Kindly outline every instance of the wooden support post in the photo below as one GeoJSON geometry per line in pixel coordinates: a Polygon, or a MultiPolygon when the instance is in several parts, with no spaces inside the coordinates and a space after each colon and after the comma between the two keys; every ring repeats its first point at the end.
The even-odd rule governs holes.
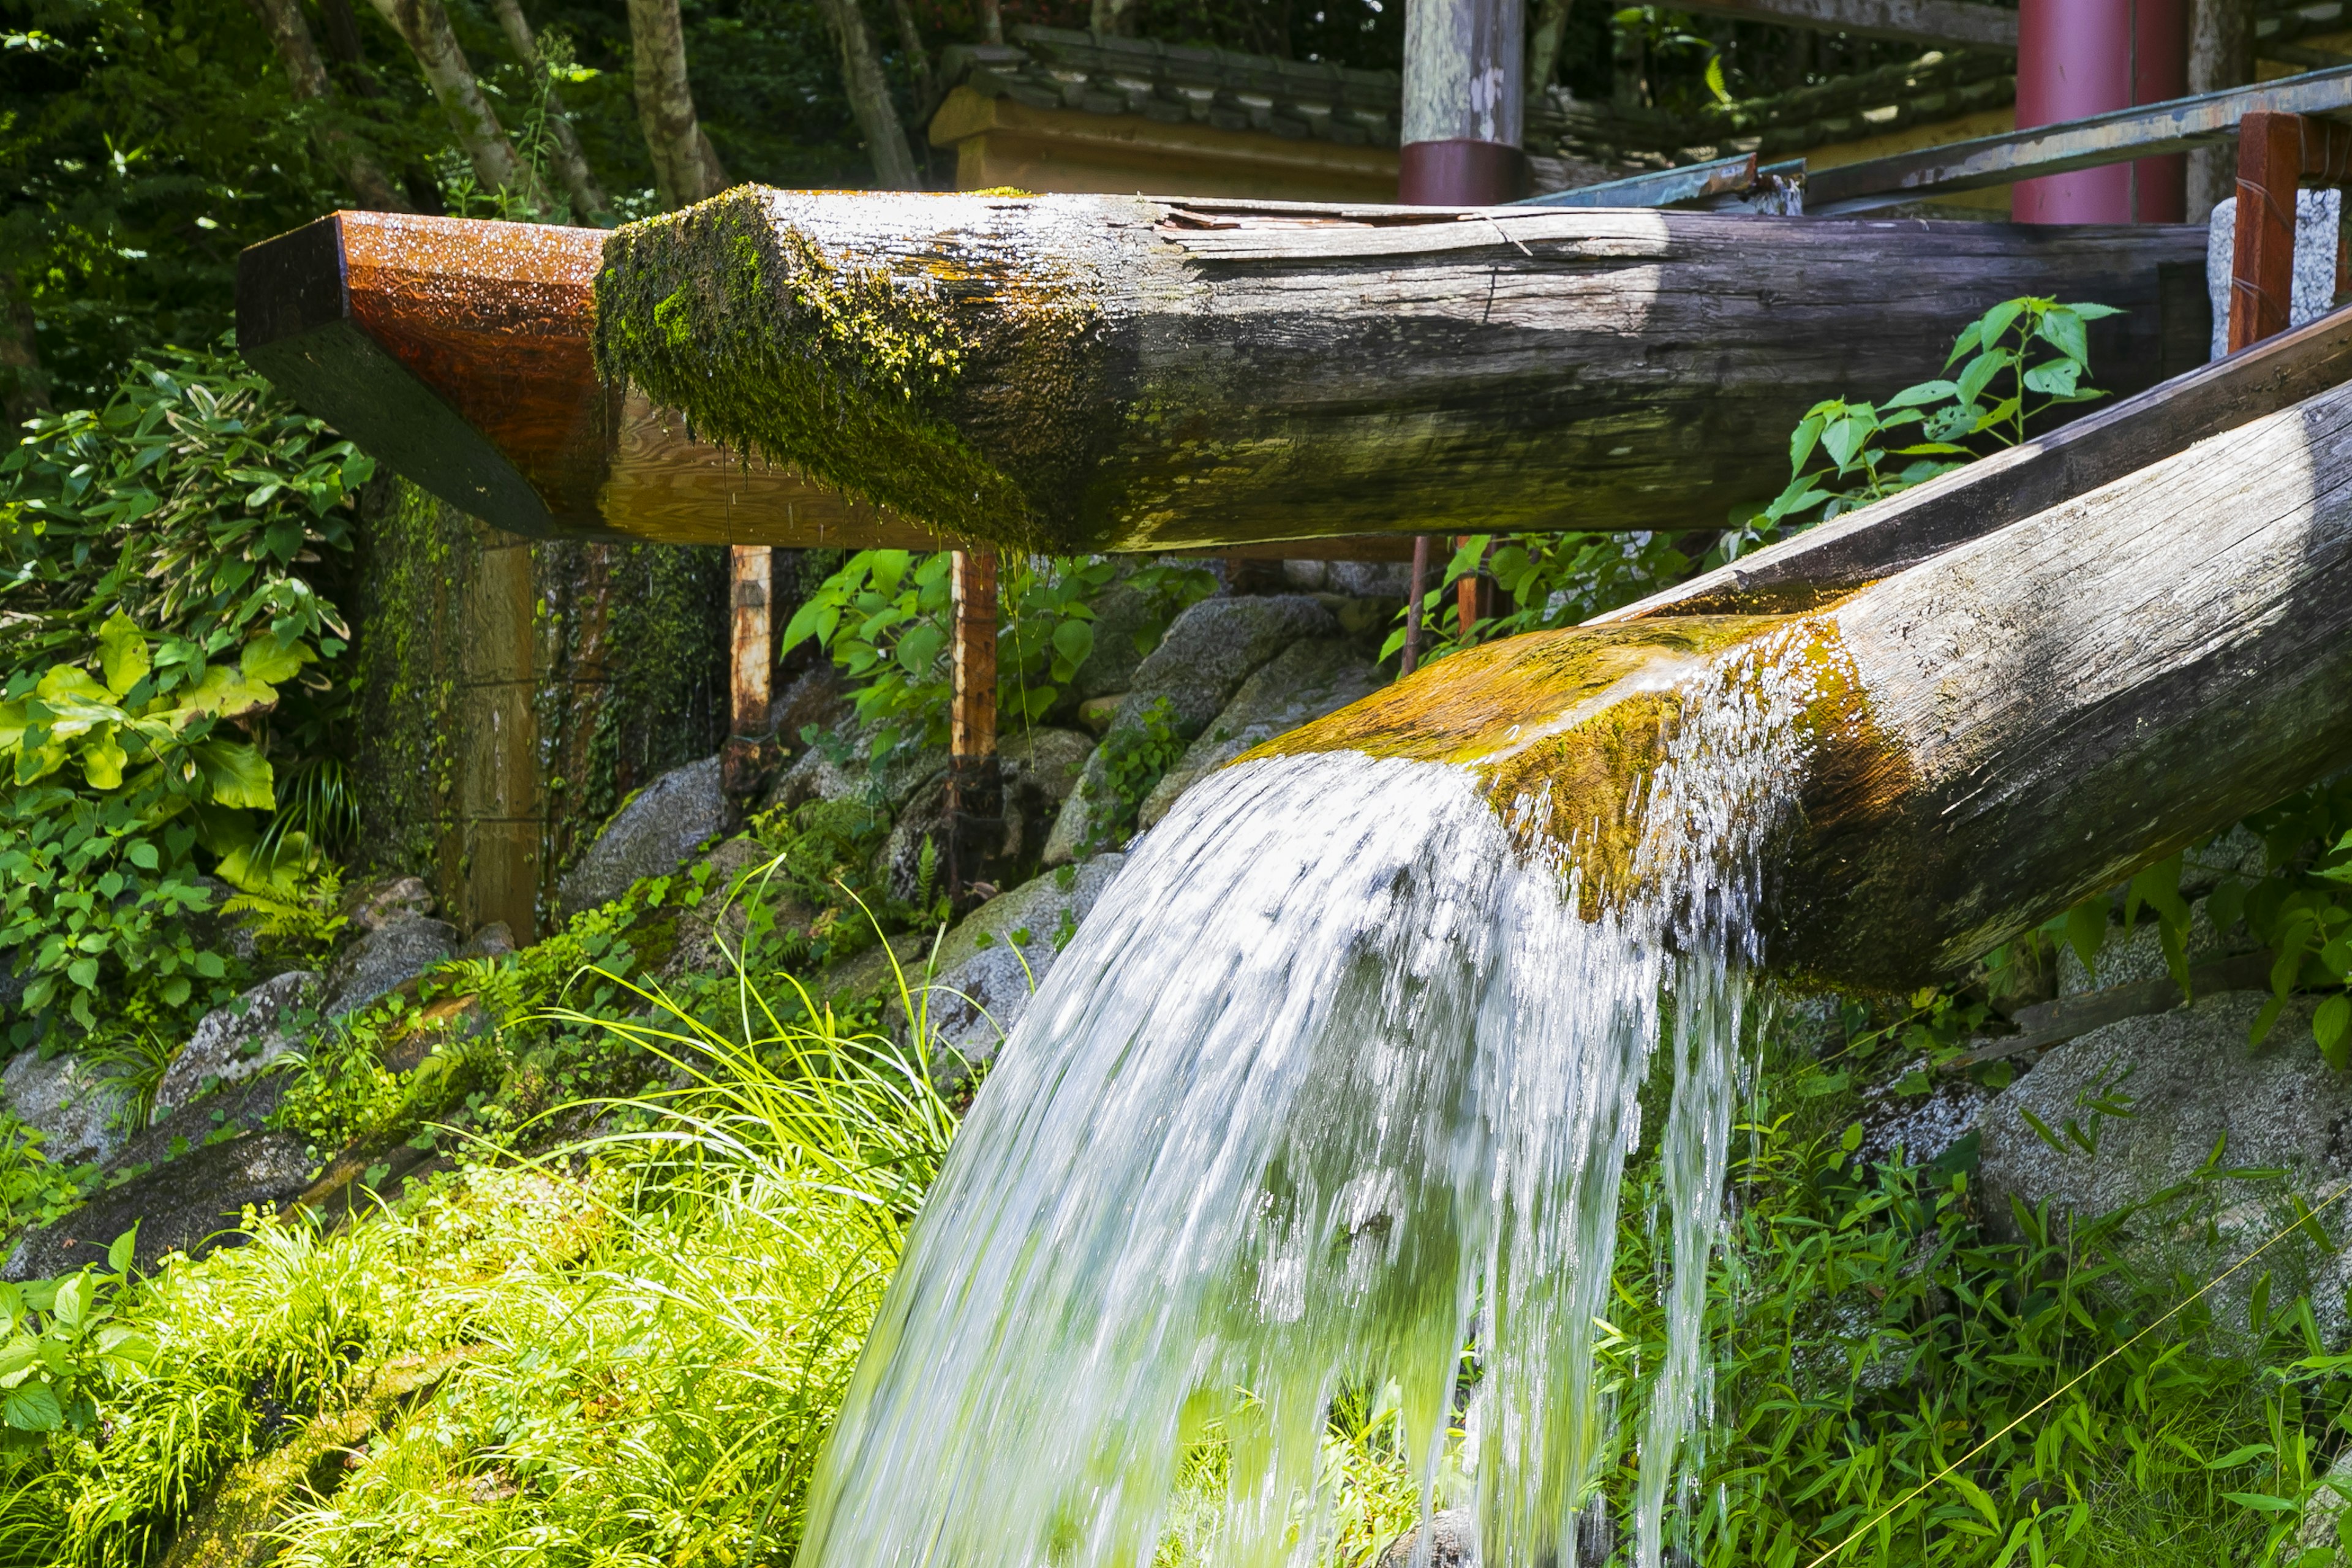
{"type": "Polygon", "coordinates": [[[780,760],[771,721],[773,658],[772,613],[772,552],[771,546],[731,546],[730,730],[721,760],[722,791],[740,806],[758,793],[780,760]]]}
{"type": "Polygon", "coordinates": [[[1409,598],[1401,661],[1400,677],[1412,675],[1417,667],[1421,637],[1425,614],[1426,582],[1430,560],[1430,536],[1424,534],[1414,537],[1409,588],[1409,598]]]}
{"type": "MultiPolygon", "coordinates": [[[[2352,128],[2302,114],[2263,111],[2247,114],[2241,121],[2228,346],[2232,353],[2288,329],[2291,319],[2298,191],[2305,184],[2340,186],[2352,182],[2352,128]]],[[[2346,292],[2346,250],[2340,233],[2336,248],[2336,294],[2346,292]]]]}
{"type": "MultiPolygon", "coordinates": [[[[1478,574],[1474,571],[1458,577],[1456,584],[1456,641],[1465,647],[1472,641],[1478,618],[1478,574]]],[[[1454,538],[1454,544],[1457,552],[1469,544],[1471,535],[1454,538]]]]}
{"type": "Polygon", "coordinates": [[[978,875],[986,860],[1002,844],[1003,809],[997,748],[997,689],[998,562],[994,550],[976,549],[952,552],[950,759],[949,783],[948,886],[951,903],[959,907],[993,893],[978,875]]]}

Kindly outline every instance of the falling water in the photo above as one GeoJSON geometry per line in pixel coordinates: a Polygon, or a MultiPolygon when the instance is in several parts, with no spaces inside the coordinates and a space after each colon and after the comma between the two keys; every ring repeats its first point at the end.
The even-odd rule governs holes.
{"type": "Polygon", "coordinates": [[[1791,719],[1810,689],[1800,662],[1747,650],[1705,675],[1641,800],[1634,894],[1589,918],[1541,802],[1524,798],[1499,815],[1473,768],[1337,752],[1251,761],[1197,785],[1137,848],[1035,997],[971,1111],[875,1327],[815,1486],[802,1561],[810,1568],[1126,1568],[1151,1562],[1185,1447],[1215,1421],[1230,1442],[1229,1484],[1213,1559],[1240,1568],[1309,1560],[1318,1542],[1293,1509],[1314,1488],[1328,1405],[1340,1387],[1395,1385],[1425,1492],[1444,1445],[1465,1342],[1480,1357],[1475,1500],[1488,1568],[1573,1563],[1575,1522],[1608,1438],[1591,1335],[1609,1285],[1623,1160],[1639,1135],[1637,1096],[1657,1042],[1671,1041],[1676,1089],[1660,1148],[1674,1251],[1669,1342],[1641,1438],[1636,1557],[1655,1568],[1667,1479],[1701,1396],[1704,1268],[1714,1237],[1759,866],[1803,742],[1791,719]]]}

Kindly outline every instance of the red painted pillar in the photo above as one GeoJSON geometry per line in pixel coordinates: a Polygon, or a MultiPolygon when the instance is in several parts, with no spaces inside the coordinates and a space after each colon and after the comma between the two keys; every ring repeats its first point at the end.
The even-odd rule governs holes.
{"type": "MultiPolygon", "coordinates": [[[[2187,16],[2184,0],[2021,0],[2016,122],[2021,130],[2183,96],[2187,90],[2187,16]]],[[[2177,153],[2021,182],[2014,187],[2012,215],[2021,223],[2181,222],[2186,215],[2186,157],[2177,153]]]]}

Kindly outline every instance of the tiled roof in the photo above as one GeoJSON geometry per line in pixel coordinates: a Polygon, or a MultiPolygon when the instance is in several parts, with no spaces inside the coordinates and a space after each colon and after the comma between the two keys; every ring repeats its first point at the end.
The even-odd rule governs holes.
{"type": "Polygon", "coordinates": [[[1015,45],[961,46],[948,49],[943,64],[948,81],[1042,108],[1076,109],[1108,114],[1136,114],[1165,122],[1189,121],[1233,131],[1257,131],[1294,139],[1314,138],[1349,145],[1396,145],[1402,88],[1397,74],[1041,26],[1015,28],[1015,45]]]}
{"type": "MultiPolygon", "coordinates": [[[[1024,26],[1010,45],[951,47],[943,61],[948,83],[1042,108],[1075,110],[1363,145],[1396,146],[1402,89],[1396,74],[1062,29],[1024,26]]],[[[2003,55],[1951,50],[1927,52],[1913,61],[1687,115],[1580,100],[1556,86],[1528,108],[1525,138],[1540,189],[1554,189],[1750,150],[1778,157],[2013,102],[2014,65],[2003,55]]]]}

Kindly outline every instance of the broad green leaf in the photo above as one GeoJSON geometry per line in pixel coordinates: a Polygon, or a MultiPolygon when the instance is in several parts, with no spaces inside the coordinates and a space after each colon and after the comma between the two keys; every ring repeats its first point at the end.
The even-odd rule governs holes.
{"type": "Polygon", "coordinates": [[[1875,419],[1856,412],[1848,415],[1828,426],[1822,434],[1822,447],[1842,472],[1851,464],[1855,454],[1861,450],[1875,426],[1875,419]]]}
{"type": "Polygon", "coordinates": [[[2210,1460],[2200,1461],[2206,1469],[2219,1469],[2235,1467],[2254,1458],[2267,1457],[2275,1451],[2271,1445],[2263,1443],[2247,1445],[2210,1460]]]}
{"type": "Polygon", "coordinates": [[[116,740],[113,726],[97,731],[80,750],[79,756],[85,778],[91,788],[101,791],[112,791],[121,786],[123,768],[128,760],[127,753],[116,740]]]}
{"type": "MultiPolygon", "coordinates": [[[[1054,648],[1074,669],[1086,662],[1093,650],[1095,638],[1094,626],[1084,621],[1072,619],[1064,621],[1055,628],[1052,639],[1054,648]]],[[[1507,552],[1497,552],[1497,563],[1507,552]]],[[[1522,555],[1521,568],[1524,574],[1524,552],[1522,555]]]]}
{"type": "Polygon", "coordinates": [[[2097,955],[2106,938],[2108,923],[2108,910],[2105,895],[2095,895],[2070,908],[2065,917],[2064,935],[2086,972],[2095,979],[2097,955]]]}
{"type": "Polygon", "coordinates": [[[248,680],[242,673],[222,665],[209,666],[194,687],[177,696],[175,708],[168,716],[175,727],[183,727],[203,715],[227,718],[268,709],[276,704],[278,692],[269,685],[248,680]]]}
{"type": "Polygon", "coordinates": [[[299,641],[284,647],[273,637],[265,637],[245,644],[240,656],[240,669],[247,680],[266,686],[273,686],[296,678],[303,665],[313,661],[316,657],[309,646],[299,641]]]}
{"type": "Polygon", "coordinates": [[[1958,384],[1950,380],[1936,379],[1905,389],[1887,400],[1884,406],[1890,409],[1906,408],[1945,401],[1958,395],[1958,384]]]}
{"type": "Polygon", "coordinates": [[[1982,323],[1981,320],[1968,324],[1957,337],[1945,363],[1948,367],[1966,353],[1975,351],[1979,345],[1982,323]]]}
{"type": "Polygon", "coordinates": [[[2240,1492],[2224,1492],[2224,1498],[2243,1507],[2264,1512],[2282,1513],[2298,1511],[2300,1505],[2289,1500],[2265,1494],[2240,1492]]]}
{"type": "Polygon", "coordinates": [[[190,749],[205,784],[207,799],[219,805],[264,811],[275,809],[274,779],[270,764],[252,745],[210,738],[190,749]]]}
{"type": "Polygon", "coordinates": [[[46,1383],[31,1383],[11,1389],[0,1405],[0,1418],[10,1427],[24,1431],[43,1432],[54,1430],[63,1423],[63,1410],[54,1392],[46,1383]]]}
{"type": "Polygon", "coordinates": [[[52,1315],[59,1322],[70,1327],[79,1327],[89,1304],[89,1281],[87,1274],[77,1274],[60,1284],[51,1309],[52,1315]]]}
{"type": "Polygon", "coordinates": [[[2050,362],[2032,368],[2024,374],[2024,384],[2028,390],[2047,395],[2070,396],[2076,392],[2081,365],[2071,358],[2050,362]]]}
{"type": "Polygon", "coordinates": [[[2003,301],[1995,305],[1980,319],[1980,341],[1988,349],[1998,346],[2002,337],[2026,308],[2027,300],[2018,299],[2003,301]]]}
{"type": "Polygon", "coordinates": [[[2046,312],[2036,330],[2037,335],[2050,343],[2069,360],[2086,364],[2089,355],[2084,321],[2080,314],[2066,307],[2059,306],[2046,312]]]}
{"type": "Polygon", "coordinates": [[[1818,406],[1800,422],[1790,437],[1790,465],[1792,476],[1799,475],[1814,448],[1824,425],[1824,416],[1818,406]]]}
{"type": "Polygon", "coordinates": [[[2074,302],[2062,308],[2073,312],[2077,317],[2084,321],[2102,319],[2125,313],[2125,309],[2104,304],[2074,302]]]}
{"type": "Polygon", "coordinates": [[[108,1253],[108,1268],[114,1273],[121,1274],[128,1269],[135,1253],[137,1228],[136,1225],[118,1237],[110,1244],[108,1253]]]}
{"type": "Polygon", "coordinates": [[[2012,363],[2011,356],[2005,352],[1994,351],[1980,354],[1963,368],[1957,384],[1957,395],[1961,404],[1974,403],[1996,375],[2012,363]]]}
{"type": "Polygon", "coordinates": [[[108,689],[118,698],[128,692],[152,667],[146,639],[136,623],[119,611],[101,625],[99,633],[100,661],[108,689]]]}
{"type": "Polygon", "coordinates": [[[2323,1000],[2314,1013],[2312,1026],[2315,1037],[2324,1057],[2331,1067],[2342,1070],[2352,1064],[2352,1055],[2345,1049],[2347,1028],[2352,1028],[2352,998],[2339,992],[2323,1000]]]}

